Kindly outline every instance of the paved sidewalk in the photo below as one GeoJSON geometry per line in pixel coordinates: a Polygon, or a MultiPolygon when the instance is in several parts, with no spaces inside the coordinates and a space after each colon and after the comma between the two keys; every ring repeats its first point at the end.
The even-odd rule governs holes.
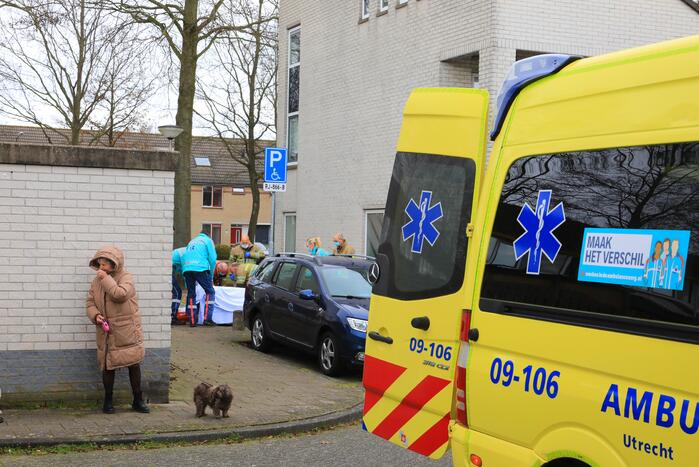
{"type": "MultiPolygon", "coordinates": [[[[119,406],[115,415],[105,415],[96,409],[64,409],[4,410],[4,423],[0,423],[0,446],[55,443],[59,441],[108,442],[148,439],[202,439],[233,434],[244,436],[263,435],[277,431],[295,431],[346,421],[359,416],[363,393],[360,373],[337,379],[326,377],[317,370],[315,359],[303,353],[278,347],[267,355],[248,348],[249,332],[234,331],[229,327],[198,327],[178,326],[173,329],[172,339],[171,404],[151,405],[151,414],[138,414],[126,406],[119,406]],[[214,419],[209,408],[206,417],[196,419],[192,396],[193,387],[203,380],[216,384],[227,383],[233,388],[234,398],[229,419],[214,419]],[[178,433],[175,437],[162,436],[178,433]]],[[[120,372],[117,378],[127,378],[125,372],[120,372]]]]}

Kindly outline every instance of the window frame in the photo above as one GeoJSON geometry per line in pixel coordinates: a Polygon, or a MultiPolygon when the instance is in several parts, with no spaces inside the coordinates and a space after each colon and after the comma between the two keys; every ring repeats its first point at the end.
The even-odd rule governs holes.
{"type": "Polygon", "coordinates": [[[294,239],[293,246],[291,250],[286,252],[295,252],[296,248],[295,246],[297,240],[296,236],[297,230],[296,228],[297,224],[297,212],[283,212],[284,220],[284,225],[283,250],[287,250],[286,245],[287,247],[287,237],[288,217],[294,217],[294,239]]]}
{"type": "Polygon", "coordinates": [[[294,112],[289,112],[290,92],[289,93],[290,81],[290,77],[292,68],[298,68],[299,82],[300,83],[301,47],[301,39],[300,34],[301,28],[300,25],[288,30],[287,59],[287,96],[285,109],[287,114],[286,121],[286,147],[289,148],[291,120],[296,117],[296,157],[292,160],[293,153],[289,150],[289,156],[287,165],[293,165],[298,163],[298,126],[300,110],[300,84],[298,92],[299,94],[299,108],[294,112]],[[291,36],[298,33],[299,35],[299,58],[297,62],[291,63],[291,36]]]}
{"type": "Polygon", "coordinates": [[[255,228],[259,229],[260,227],[267,228],[268,228],[267,237],[268,241],[267,242],[263,242],[259,240],[258,241],[257,235],[259,231],[260,230],[256,230],[256,235],[255,242],[258,242],[263,244],[264,245],[268,245],[271,238],[272,230],[272,225],[269,223],[258,223],[255,228]]]}
{"type": "MultiPolygon", "coordinates": [[[[379,266],[383,272],[374,286],[373,293],[393,299],[406,301],[430,299],[456,293],[463,287],[466,279],[466,261],[471,240],[466,236],[457,236],[458,241],[456,246],[455,261],[451,269],[449,279],[439,286],[417,290],[406,290],[399,288],[396,284],[396,272],[395,261],[392,257],[394,253],[390,245],[391,228],[386,228],[386,211],[385,214],[378,252],[376,259],[379,266]],[[459,254],[463,248],[463,257],[459,254]]],[[[404,208],[396,203],[401,195],[400,186],[396,184],[396,168],[399,163],[407,164],[411,159],[416,164],[425,164],[427,160],[438,160],[445,165],[456,167],[463,164],[464,176],[463,198],[459,207],[458,214],[461,224],[457,228],[459,232],[465,232],[468,224],[474,219],[476,208],[474,200],[477,171],[477,165],[475,160],[456,156],[398,151],[395,158],[391,181],[387,197],[386,210],[390,216],[394,207],[396,213],[401,212],[404,208]]],[[[397,228],[400,222],[396,219],[394,223],[397,228]]],[[[445,234],[443,229],[441,235],[445,234]]]]}
{"type": "Polygon", "coordinates": [[[638,147],[690,144],[692,142],[675,142],[666,144],[658,143],[651,145],[633,145],[585,150],[571,150],[559,153],[525,154],[517,157],[504,172],[500,185],[500,192],[496,194],[496,208],[490,224],[484,230],[484,235],[489,235],[488,248],[479,254],[484,255],[479,288],[479,311],[500,314],[581,327],[673,341],[699,344],[699,325],[680,323],[644,318],[595,312],[586,310],[519,302],[510,300],[484,297],[483,293],[487,277],[488,255],[490,244],[494,239],[492,235],[505,183],[504,178],[511,168],[520,161],[532,158],[570,154],[583,151],[591,153],[614,149],[628,149],[638,147]]]}
{"type": "Polygon", "coordinates": [[[222,226],[221,222],[202,222],[201,230],[203,231],[207,230],[205,226],[209,226],[208,231],[209,236],[215,244],[221,244],[222,226]],[[216,242],[213,233],[214,227],[218,227],[218,242],[216,242]]]}
{"type": "Polygon", "coordinates": [[[223,200],[223,187],[219,187],[212,185],[204,185],[202,188],[202,208],[222,208],[223,200]],[[207,188],[211,190],[211,205],[205,205],[205,199],[207,188]],[[216,196],[215,195],[218,190],[219,196],[219,203],[217,206],[215,203],[216,196]]]}
{"type": "Polygon", "coordinates": [[[379,13],[384,13],[388,12],[390,4],[390,0],[378,0],[378,9],[379,13]]]}
{"type": "MultiPolygon", "coordinates": [[[[383,219],[385,216],[385,209],[365,209],[364,212],[364,254],[368,256],[369,255],[368,248],[369,244],[368,237],[369,215],[372,214],[382,214],[382,226],[383,224],[383,219]]],[[[378,240],[380,243],[381,237],[381,230],[377,233],[379,234],[378,240]]],[[[376,250],[378,255],[378,243],[376,250]]]]}
{"type": "Polygon", "coordinates": [[[396,8],[399,8],[407,6],[408,2],[408,0],[396,0],[396,8]]]}
{"type": "Polygon", "coordinates": [[[288,292],[293,293],[293,290],[292,290],[296,285],[297,278],[299,269],[299,264],[294,262],[288,261],[282,261],[273,274],[273,278],[270,283],[277,288],[288,292]],[[290,285],[292,289],[287,289],[287,288],[278,285],[278,277],[281,272],[283,267],[288,264],[295,268],[292,276],[290,285]]]}
{"type": "Polygon", "coordinates": [[[360,0],[360,20],[363,21],[368,20],[370,16],[370,0],[360,0]]]}
{"type": "Polygon", "coordinates": [[[266,284],[272,284],[273,279],[276,273],[275,269],[278,264],[278,261],[269,261],[262,264],[255,272],[255,277],[262,282],[266,284]],[[271,276],[268,281],[265,281],[262,276],[268,268],[271,270],[271,276]]]}
{"type": "Polygon", "coordinates": [[[299,268],[298,270],[294,288],[294,291],[298,293],[302,290],[307,290],[299,288],[299,283],[301,279],[301,274],[304,269],[306,269],[311,272],[312,276],[315,280],[318,290],[313,292],[319,296],[322,292],[319,277],[312,268],[308,266],[303,264],[299,264],[299,268]]]}

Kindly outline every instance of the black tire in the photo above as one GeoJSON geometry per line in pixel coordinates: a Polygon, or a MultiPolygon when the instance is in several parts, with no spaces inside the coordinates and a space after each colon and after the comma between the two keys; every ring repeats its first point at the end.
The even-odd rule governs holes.
{"type": "Polygon", "coordinates": [[[542,467],[591,467],[586,463],[577,459],[565,458],[557,459],[547,463],[542,467]]]}
{"type": "Polygon", "coordinates": [[[321,372],[328,376],[337,376],[343,373],[344,369],[340,358],[339,345],[339,340],[332,332],[326,332],[321,337],[318,342],[317,356],[318,360],[318,364],[321,372]]]}
{"type": "Polygon", "coordinates": [[[261,314],[257,313],[252,318],[250,327],[251,339],[251,345],[253,349],[262,352],[267,352],[271,347],[271,341],[267,332],[267,326],[261,314]]]}

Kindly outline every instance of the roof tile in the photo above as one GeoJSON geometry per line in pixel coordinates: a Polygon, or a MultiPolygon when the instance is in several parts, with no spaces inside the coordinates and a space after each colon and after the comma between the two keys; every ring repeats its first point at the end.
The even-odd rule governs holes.
{"type": "MultiPolygon", "coordinates": [[[[212,185],[245,187],[250,185],[249,179],[246,167],[233,159],[230,155],[226,146],[218,137],[193,136],[191,168],[192,185],[212,185]],[[193,157],[208,157],[211,163],[211,167],[200,167],[195,165],[193,157]]],[[[68,129],[50,129],[45,133],[40,127],[4,125],[0,125],[0,142],[15,142],[33,144],[65,144],[67,140],[68,129]]],[[[161,135],[156,133],[147,133],[125,132],[114,147],[161,151],[169,151],[169,141],[161,135]]],[[[229,139],[229,147],[234,151],[244,149],[244,141],[235,139],[229,139]]],[[[81,143],[86,145],[90,144],[92,137],[92,132],[86,130],[81,133],[81,143]]],[[[263,140],[259,142],[261,151],[263,147],[276,144],[271,140],[263,140]]],[[[263,160],[261,152],[257,162],[258,174],[263,170],[263,160]]]]}

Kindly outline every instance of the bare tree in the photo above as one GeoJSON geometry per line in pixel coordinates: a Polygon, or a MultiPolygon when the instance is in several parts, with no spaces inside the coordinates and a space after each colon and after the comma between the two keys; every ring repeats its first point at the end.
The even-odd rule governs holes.
{"type": "Polygon", "coordinates": [[[11,118],[28,122],[41,127],[50,142],[60,141],[71,144],[80,144],[80,132],[88,123],[108,91],[111,73],[115,70],[113,60],[121,54],[120,50],[128,46],[128,37],[120,31],[119,26],[97,5],[86,0],[0,0],[0,7],[9,7],[10,14],[5,15],[0,25],[4,38],[0,43],[0,109],[11,118]],[[55,127],[67,127],[70,132],[58,131],[55,127]]]}
{"type": "Polygon", "coordinates": [[[129,15],[134,22],[152,26],[156,33],[156,37],[165,42],[179,66],[178,98],[176,124],[184,130],[175,140],[175,147],[179,152],[179,162],[175,178],[174,247],[184,246],[189,240],[190,226],[191,170],[190,166],[192,137],[192,124],[196,83],[197,67],[199,60],[220,38],[248,28],[252,25],[234,16],[228,15],[223,21],[222,8],[225,4],[230,6],[229,10],[235,12],[235,2],[231,0],[174,0],[167,2],[156,0],[108,0],[110,9],[129,15]]]}
{"type": "Polygon", "coordinates": [[[241,16],[245,22],[253,25],[250,29],[236,32],[214,46],[215,59],[211,61],[212,69],[207,82],[199,86],[199,94],[204,104],[204,112],[196,112],[217,135],[231,157],[247,169],[252,195],[252,206],[247,233],[254,242],[260,206],[260,190],[259,183],[262,178],[258,171],[262,147],[260,141],[273,135],[275,131],[277,3],[271,0],[237,0],[235,14],[241,16]],[[233,139],[244,141],[242,151],[239,145],[234,143],[233,139]]]}
{"type": "MultiPolygon", "coordinates": [[[[89,127],[93,130],[91,134],[93,143],[114,147],[127,131],[138,131],[145,126],[144,105],[153,95],[156,88],[155,84],[158,79],[157,75],[150,70],[151,62],[148,51],[149,44],[141,41],[130,41],[129,45],[114,51],[106,69],[105,78],[104,95],[96,110],[89,120],[89,127]]],[[[137,34],[132,33],[129,27],[125,26],[122,32],[124,39],[137,37],[137,34]]]]}

